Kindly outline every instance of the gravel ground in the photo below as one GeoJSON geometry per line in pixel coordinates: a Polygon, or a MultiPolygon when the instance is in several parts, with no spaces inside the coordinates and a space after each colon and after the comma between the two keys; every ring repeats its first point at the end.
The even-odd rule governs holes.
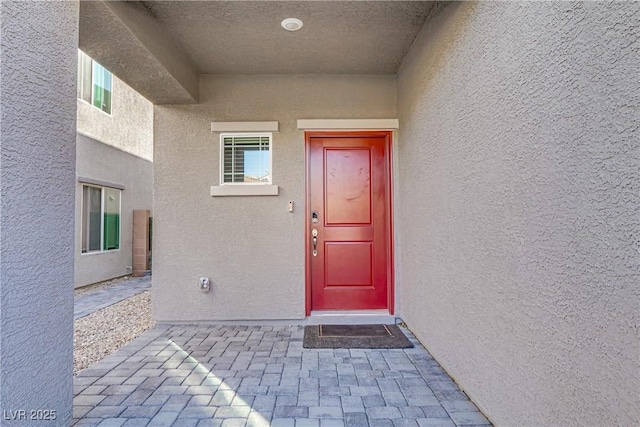
{"type": "Polygon", "coordinates": [[[155,325],[151,318],[150,301],[150,292],[146,291],[140,294],[98,311],[79,319],[74,322],[74,375],[122,347],[155,325]]]}

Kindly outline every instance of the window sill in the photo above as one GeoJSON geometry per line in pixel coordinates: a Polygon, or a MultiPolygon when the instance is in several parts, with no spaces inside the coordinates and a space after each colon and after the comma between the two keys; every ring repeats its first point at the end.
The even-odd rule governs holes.
{"type": "Polygon", "coordinates": [[[211,197],[238,196],[277,196],[279,191],[278,185],[222,185],[220,186],[211,186],[210,193],[211,197]]]}
{"type": "Polygon", "coordinates": [[[109,117],[111,117],[113,116],[112,112],[107,112],[89,102],[81,98],[76,98],[84,104],[92,108],[93,109],[97,110],[106,115],[109,117]]]}
{"type": "Polygon", "coordinates": [[[81,256],[87,256],[103,254],[114,253],[120,252],[120,249],[113,249],[109,250],[101,250],[86,252],[81,252],[81,256]]]}

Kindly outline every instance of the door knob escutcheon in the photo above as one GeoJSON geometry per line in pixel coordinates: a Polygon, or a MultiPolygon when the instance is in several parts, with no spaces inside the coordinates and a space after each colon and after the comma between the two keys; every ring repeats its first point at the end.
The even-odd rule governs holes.
{"type": "Polygon", "coordinates": [[[315,228],[314,228],[312,230],[312,235],[313,253],[312,251],[313,256],[317,256],[317,244],[318,238],[317,239],[318,232],[319,231],[315,228]]]}

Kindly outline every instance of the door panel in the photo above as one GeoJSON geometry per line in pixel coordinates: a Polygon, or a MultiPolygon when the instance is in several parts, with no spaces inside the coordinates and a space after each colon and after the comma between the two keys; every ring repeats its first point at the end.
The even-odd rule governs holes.
{"type": "Polygon", "coordinates": [[[325,148],[326,191],[325,198],[325,209],[326,221],[327,225],[351,224],[371,224],[371,188],[370,184],[371,174],[371,154],[368,147],[355,149],[325,148]]]}
{"type": "Polygon", "coordinates": [[[307,135],[309,160],[308,183],[310,205],[308,211],[317,213],[317,222],[312,222],[310,214],[308,242],[309,247],[308,263],[310,282],[310,308],[314,310],[339,309],[370,309],[389,308],[390,280],[390,235],[388,186],[389,182],[388,154],[389,148],[389,133],[377,133],[373,135],[363,134],[344,135],[307,135]],[[312,233],[316,234],[315,246],[312,233]]]}
{"type": "Polygon", "coordinates": [[[372,242],[325,242],[325,286],[372,286],[373,270],[373,247],[372,242]]]}

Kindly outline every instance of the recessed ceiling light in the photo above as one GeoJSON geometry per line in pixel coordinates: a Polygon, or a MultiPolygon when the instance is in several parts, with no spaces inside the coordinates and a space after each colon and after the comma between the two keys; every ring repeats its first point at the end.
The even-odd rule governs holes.
{"type": "Polygon", "coordinates": [[[303,27],[303,22],[300,20],[296,18],[285,18],[281,23],[281,25],[285,30],[290,31],[296,31],[303,27]]]}

